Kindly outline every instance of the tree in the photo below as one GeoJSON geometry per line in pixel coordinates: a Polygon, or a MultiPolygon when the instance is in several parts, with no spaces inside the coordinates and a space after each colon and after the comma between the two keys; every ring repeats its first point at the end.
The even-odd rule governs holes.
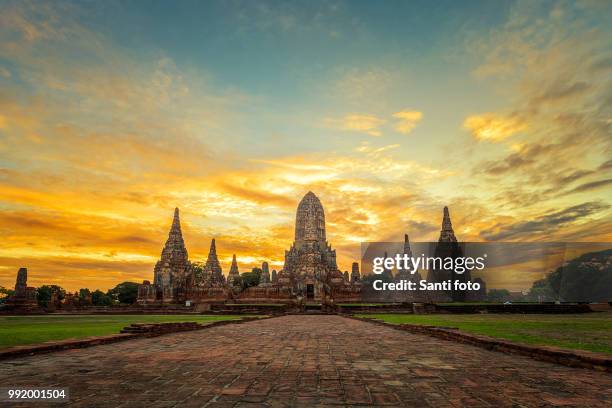
{"type": "Polygon", "coordinates": [[[533,283],[528,295],[528,299],[534,301],[594,302],[607,302],[612,300],[612,265],[609,261],[612,256],[612,248],[601,251],[586,253],[574,258],[550,273],[544,278],[533,283]]]}
{"type": "Polygon", "coordinates": [[[116,287],[108,291],[106,294],[114,300],[118,300],[121,304],[133,304],[136,302],[138,294],[138,283],[126,281],[117,285],[116,287]]]}
{"type": "Polygon", "coordinates": [[[499,303],[510,300],[510,292],[506,289],[490,289],[488,292],[487,297],[487,301],[492,302],[497,302],[499,303]]]}
{"type": "Polygon", "coordinates": [[[79,291],[79,299],[83,300],[90,295],[91,295],[91,291],[89,289],[85,288],[81,288],[79,291]]]}
{"type": "Polygon", "coordinates": [[[557,297],[552,288],[551,288],[547,279],[542,279],[534,282],[526,297],[526,300],[534,302],[539,302],[554,301],[557,297]]]}
{"type": "Polygon", "coordinates": [[[261,276],[263,272],[260,268],[253,268],[251,272],[242,273],[241,276],[242,285],[244,289],[250,287],[259,285],[261,277],[261,276]]]}
{"type": "Polygon", "coordinates": [[[192,265],[192,269],[194,274],[195,280],[196,283],[200,283],[202,281],[202,277],[204,266],[205,265],[201,262],[193,262],[192,265]]]}
{"type": "Polygon", "coordinates": [[[3,304],[8,298],[14,294],[14,290],[6,288],[2,286],[0,286],[0,304],[3,304]]]}
{"type": "Polygon", "coordinates": [[[102,291],[98,289],[92,293],[92,304],[96,306],[108,306],[112,305],[112,301],[111,297],[110,297],[102,291]]]}
{"type": "Polygon", "coordinates": [[[37,289],[37,301],[39,306],[44,307],[48,307],[52,297],[52,293],[55,292],[57,295],[57,300],[60,301],[64,299],[66,293],[64,289],[57,285],[43,285],[37,289]]]}

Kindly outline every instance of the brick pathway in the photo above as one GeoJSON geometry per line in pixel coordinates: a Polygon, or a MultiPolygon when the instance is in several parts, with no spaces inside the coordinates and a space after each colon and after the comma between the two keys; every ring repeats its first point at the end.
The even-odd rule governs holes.
{"type": "Polygon", "coordinates": [[[612,375],[550,364],[414,334],[336,316],[288,316],[279,318],[119,343],[0,362],[0,386],[43,386],[70,387],[72,407],[130,407],[321,406],[335,405],[441,407],[469,406],[474,407],[610,406],[612,390],[612,375]]]}

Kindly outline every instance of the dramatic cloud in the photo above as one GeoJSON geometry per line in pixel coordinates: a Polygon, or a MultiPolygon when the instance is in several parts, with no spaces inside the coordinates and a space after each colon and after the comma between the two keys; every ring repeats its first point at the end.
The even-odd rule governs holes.
{"type": "Polygon", "coordinates": [[[612,184],[612,179],[607,179],[603,180],[600,180],[582,184],[574,188],[567,193],[568,194],[574,193],[577,192],[584,192],[586,191],[598,189],[609,185],[612,184]]]}
{"type": "Polygon", "coordinates": [[[516,223],[508,225],[499,225],[495,229],[482,231],[480,235],[487,240],[499,241],[516,239],[518,237],[525,239],[549,234],[560,229],[569,224],[609,208],[608,204],[593,202],[589,202],[537,217],[530,221],[516,223]]]}
{"type": "Polygon", "coordinates": [[[490,161],[483,163],[482,167],[486,173],[493,175],[501,175],[523,169],[526,167],[543,163],[547,157],[546,155],[556,149],[560,149],[558,145],[529,144],[519,147],[517,152],[510,154],[500,161],[490,161]]]}
{"type": "Polygon", "coordinates": [[[558,3],[552,8],[545,3],[518,3],[514,5],[506,23],[491,30],[490,35],[473,40],[473,51],[484,61],[474,69],[477,77],[494,81],[504,102],[498,111],[468,117],[463,124],[477,140],[491,140],[499,143],[487,145],[487,155],[472,166],[472,175],[482,188],[489,186],[491,193],[487,207],[498,210],[498,222],[482,231],[481,237],[490,240],[610,240],[610,197],[610,173],[607,165],[612,149],[609,118],[612,90],[604,72],[612,37],[607,29],[594,29],[605,13],[593,4],[558,3]]]}

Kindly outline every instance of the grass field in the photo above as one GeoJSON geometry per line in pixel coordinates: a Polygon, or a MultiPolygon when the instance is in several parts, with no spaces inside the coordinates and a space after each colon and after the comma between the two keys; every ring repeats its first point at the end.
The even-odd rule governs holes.
{"type": "Polygon", "coordinates": [[[466,332],[500,338],[522,343],[538,345],[547,345],[571,349],[578,349],[612,354],[612,312],[564,315],[508,314],[421,315],[405,314],[362,314],[356,316],[380,319],[390,323],[397,324],[403,323],[450,327],[454,327],[466,332]]]}
{"type": "Polygon", "coordinates": [[[19,345],[40,343],[53,340],[61,340],[71,338],[82,338],[92,336],[106,335],[119,333],[121,329],[133,323],[193,322],[198,322],[202,323],[220,320],[240,319],[240,316],[228,315],[211,316],[205,315],[46,315],[44,316],[10,316],[0,317],[0,348],[4,348],[19,345]]]}

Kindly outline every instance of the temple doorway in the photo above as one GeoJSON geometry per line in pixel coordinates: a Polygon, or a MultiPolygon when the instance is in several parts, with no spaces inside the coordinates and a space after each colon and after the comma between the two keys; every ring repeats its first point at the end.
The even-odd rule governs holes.
{"type": "Polygon", "coordinates": [[[307,284],[306,291],[307,299],[314,299],[314,285],[312,284],[307,284]]]}

